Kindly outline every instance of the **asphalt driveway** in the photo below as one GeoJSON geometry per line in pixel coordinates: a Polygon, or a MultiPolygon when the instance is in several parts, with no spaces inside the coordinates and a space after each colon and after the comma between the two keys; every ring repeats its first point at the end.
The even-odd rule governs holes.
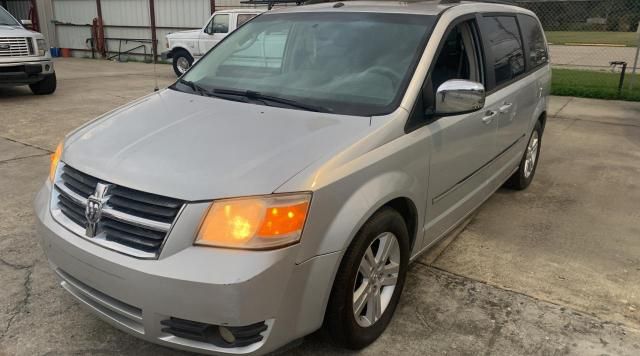
{"type": "MultiPolygon", "coordinates": [[[[501,190],[482,206],[463,230],[412,265],[399,310],[383,337],[360,354],[451,354],[640,355],[640,156],[640,105],[636,104],[555,97],[544,137],[542,154],[535,182],[524,193],[501,190]]],[[[154,90],[153,66],[142,64],[127,64],[75,59],[56,62],[59,76],[59,91],[51,97],[34,97],[25,89],[0,89],[0,277],[0,355],[68,355],[103,354],[174,355],[176,351],[147,343],[114,329],[91,314],[61,288],[37,244],[33,227],[32,198],[47,174],[50,152],[66,132],[90,119],[154,90]]],[[[322,333],[316,333],[280,352],[297,355],[351,354],[331,347],[322,333]]],[[[160,86],[169,84],[174,78],[169,66],[158,66],[160,86]]]]}

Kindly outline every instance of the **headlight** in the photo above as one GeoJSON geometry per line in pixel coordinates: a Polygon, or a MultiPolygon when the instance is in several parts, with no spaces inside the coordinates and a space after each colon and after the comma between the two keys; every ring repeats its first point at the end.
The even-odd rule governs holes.
{"type": "Polygon", "coordinates": [[[37,44],[38,54],[40,56],[45,56],[47,49],[47,45],[45,40],[43,39],[38,39],[36,40],[37,44]]]}
{"type": "Polygon", "coordinates": [[[311,196],[310,192],[301,194],[277,194],[268,196],[218,200],[213,202],[206,215],[198,233],[195,243],[199,245],[204,245],[229,248],[250,249],[268,249],[292,244],[299,241],[307,217],[311,196]]]}
{"type": "Polygon", "coordinates": [[[60,142],[56,148],[56,149],[52,155],[51,153],[51,159],[49,176],[50,182],[54,180],[57,167],[58,164],[62,155],[63,147],[63,142],[60,142]]]}

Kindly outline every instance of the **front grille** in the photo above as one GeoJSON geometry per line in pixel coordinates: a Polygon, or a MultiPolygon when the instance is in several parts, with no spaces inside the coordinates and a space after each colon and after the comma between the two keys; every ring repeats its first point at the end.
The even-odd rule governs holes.
{"type": "Polygon", "coordinates": [[[60,222],[82,236],[107,247],[133,256],[145,258],[156,258],[168,233],[184,202],[179,200],[118,186],[83,173],[69,166],[61,163],[61,167],[56,178],[52,208],[55,217],[57,211],[60,222]],[[89,236],[89,223],[86,212],[90,199],[96,199],[98,185],[108,186],[108,190],[103,199],[100,217],[95,225],[94,236],[89,236]]]}
{"type": "Polygon", "coordinates": [[[29,39],[21,37],[0,37],[0,57],[22,57],[30,55],[29,46],[29,39]]]}
{"type": "Polygon", "coordinates": [[[261,341],[264,339],[263,333],[268,330],[268,326],[264,321],[249,325],[240,327],[220,326],[194,321],[171,317],[171,318],[160,321],[163,326],[162,331],[178,337],[211,344],[224,348],[232,348],[248,346],[261,341]]]}

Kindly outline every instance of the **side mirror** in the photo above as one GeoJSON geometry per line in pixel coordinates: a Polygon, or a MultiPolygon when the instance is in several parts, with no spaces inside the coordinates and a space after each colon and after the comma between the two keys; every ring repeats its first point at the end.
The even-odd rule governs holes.
{"type": "Polygon", "coordinates": [[[449,116],[463,114],[473,112],[484,108],[486,94],[484,86],[480,83],[464,80],[453,79],[445,82],[438,87],[435,97],[435,110],[434,114],[438,116],[449,116]]]}
{"type": "Polygon", "coordinates": [[[31,20],[24,19],[20,21],[23,26],[30,29],[31,27],[32,29],[33,24],[31,20]]]}

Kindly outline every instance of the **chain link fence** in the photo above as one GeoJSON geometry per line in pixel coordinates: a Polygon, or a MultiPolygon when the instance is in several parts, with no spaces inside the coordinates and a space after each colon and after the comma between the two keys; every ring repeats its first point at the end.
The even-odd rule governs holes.
{"type": "Polygon", "coordinates": [[[531,10],[537,14],[545,30],[550,49],[551,62],[554,70],[554,78],[553,93],[560,95],[571,95],[611,99],[640,100],[640,83],[638,63],[638,49],[640,45],[640,0],[515,0],[517,5],[531,10]]]}

